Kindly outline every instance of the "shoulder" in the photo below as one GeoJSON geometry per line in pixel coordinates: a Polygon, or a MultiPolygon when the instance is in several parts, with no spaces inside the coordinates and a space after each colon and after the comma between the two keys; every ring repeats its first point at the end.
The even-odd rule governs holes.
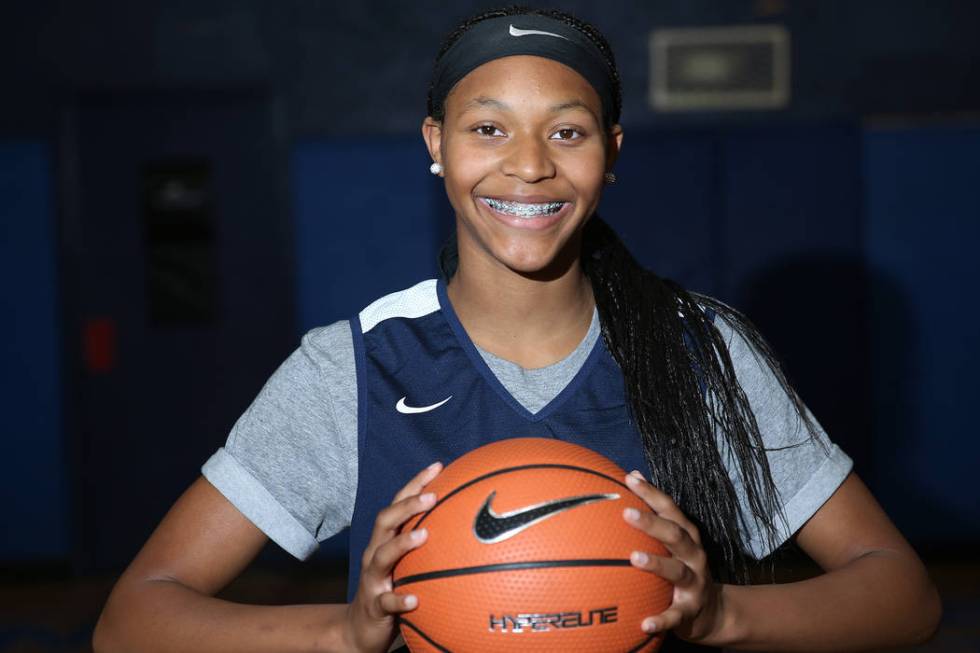
{"type": "Polygon", "coordinates": [[[759,369],[765,366],[765,356],[771,354],[761,333],[751,323],[748,318],[735,308],[713,297],[697,293],[691,293],[709,322],[718,333],[725,345],[736,371],[751,368],[759,369]]]}
{"type": "MultiPolygon", "coordinates": [[[[827,441],[827,435],[787,379],[777,355],[749,319],[735,309],[712,298],[698,296],[699,303],[716,311],[713,325],[724,344],[738,388],[744,396],[756,422],[764,445],[768,448],[794,447],[807,442],[817,446],[827,441]]],[[[728,364],[722,360],[722,368],[728,364]]]]}
{"type": "Polygon", "coordinates": [[[418,318],[440,310],[439,294],[437,288],[437,280],[430,279],[421,282],[409,288],[388,294],[376,300],[363,309],[358,315],[359,326],[362,333],[367,333],[386,320],[398,318],[418,318]]]}
{"type": "Polygon", "coordinates": [[[309,351],[310,354],[316,354],[320,352],[327,352],[337,345],[342,345],[351,339],[351,326],[349,320],[339,320],[331,324],[314,328],[307,331],[300,342],[301,348],[309,351]]]}
{"type": "Polygon", "coordinates": [[[278,370],[276,376],[286,376],[305,383],[311,383],[320,388],[324,382],[331,384],[336,381],[349,380],[354,373],[354,349],[351,325],[348,320],[341,320],[328,325],[312,329],[302,336],[299,346],[278,370]]]}
{"type": "Polygon", "coordinates": [[[723,343],[737,382],[752,407],[757,419],[763,419],[772,411],[780,412],[781,418],[798,417],[805,409],[785,376],[777,356],[761,333],[746,316],[733,307],[710,296],[695,294],[694,296],[723,343]]]}

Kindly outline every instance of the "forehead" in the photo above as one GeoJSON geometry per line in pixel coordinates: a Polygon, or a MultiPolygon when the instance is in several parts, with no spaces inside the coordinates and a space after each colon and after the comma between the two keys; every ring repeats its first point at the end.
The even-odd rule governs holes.
{"type": "Polygon", "coordinates": [[[550,102],[559,101],[578,100],[592,109],[596,116],[601,115],[601,102],[597,92],[583,76],[570,67],[548,58],[528,55],[516,55],[496,59],[481,65],[471,71],[458,82],[446,99],[446,108],[461,106],[474,98],[488,96],[505,101],[509,104],[532,102],[539,99],[550,102]]]}

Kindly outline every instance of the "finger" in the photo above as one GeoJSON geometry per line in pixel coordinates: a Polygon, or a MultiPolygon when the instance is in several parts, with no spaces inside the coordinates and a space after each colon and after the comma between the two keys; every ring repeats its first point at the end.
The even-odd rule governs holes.
{"type": "Polygon", "coordinates": [[[673,521],[649,512],[643,512],[631,507],[623,510],[624,519],[635,527],[661,542],[673,555],[682,557],[695,555],[700,546],[691,537],[688,531],[673,521]]]}
{"type": "Polygon", "coordinates": [[[412,495],[419,494],[426,484],[432,481],[442,469],[442,464],[436,461],[421,471],[406,484],[394,497],[393,503],[397,502],[412,495]]]}
{"type": "Polygon", "coordinates": [[[683,612],[679,609],[675,607],[671,607],[662,613],[652,617],[648,617],[643,620],[641,627],[647,633],[664,632],[675,628],[680,625],[683,619],[683,612]]]}
{"type": "Polygon", "coordinates": [[[386,531],[394,531],[410,518],[433,507],[436,500],[435,493],[427,492],[422,494],[411,495],[392,504],[379,511],[375,521],[375,530],[386,531]]]}
{"type": "Polygon", "coordinates": [[[427,538],[427,530],[423,528],[401,534],[384,543],[377,548],[370,563],[371,571],[384,576],[389,576],[394,566],[405,554],[423,544],[427,538]]]}
{"type": "Polygon", "coordinates": [[[679,559],[653,555],[640,551],[634,551],[630,558],[630,560],[634,567],[650,572],[666,580],[675,586],[687,586],[696,578],[693,571],[679,559]]]}
{"type": "Polygon", "coordinates": [[[693,527],[687,518],[670,496],[646,480],[639,471],[635,470],[626,476],[626,482],[630,489],[639,496],[655,511],[678,522],[687,522],[693,527]]]}
{"type": "Polygon", "coordinates": [[[628,487],[658,514],[671,520],[680,525],[686,530],[693,540],[700,543],[700,536],[697,528],[678,507],[671,497],[646,481],[640,473],[635,470],[625,476],[628,487]]]}
{"type": "Polygon", "coordinates": [[[408,497],[381,510],[375,520],[374,529],[362,556],[362,564],[367,567],[377,548],[395,536],[397,530],[402,524],[413,516],[431,508],[436,503],[436,497],[433,492],[408,497]]]}
{"type": "Polygon", "coordinates": [[[377,603],[378,608],[384,615],[399,614],[414,610],[418,604],[417,596],[413,594],[408,594],[400,595],[393,592],[384,592],[378,596],[377,603]]]}

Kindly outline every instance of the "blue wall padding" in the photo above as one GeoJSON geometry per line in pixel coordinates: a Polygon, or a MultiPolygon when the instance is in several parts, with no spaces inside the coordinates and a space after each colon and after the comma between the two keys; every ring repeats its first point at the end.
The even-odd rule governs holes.
{"type": "Polygon", "coordinates": [[[306,141],[293,148],[291,169],[296,236],[298,323],[302,331],[340,319],[347,319],[378,297],[435,276],[437,252],[447,232],[440,202],[441,183],[429,173],[429,158],[420,138],[367,141],[306,141]]]}
{"type": "Polygon", "coordinates": [[[774,273],[785,264],[795,264],[802,260],[825,259],[857,261],[861,256],[860,193],[860,134],[855,127],[808,127],[756,130],[732,133],[724,139],[723,163],[725,172],[723,192],[724,200],[722,242],[722,256],[728,271],[724,291],[726,295],[739,296],[758,276],[774,273]]]}
{"type": "Polygon", "coordinates": [[[776,350],[805,400],[831,434],[866,469],[870,455],[867,340],[863,308],[866,298],[862,259],[860,131],[852,125],[628,134],[616,167],[618,182],[606,190],[600,211],[618,231],[640,261],[663,276],[674,278],[686,287],[711,294],[736,306],[757,323],[776,350]]]}
{"type": "Polygon", "coordinates": [[[718,189],[722,200],[719,259],[723,274],[721,296],[746,313],[756,323],[782,361],[795,387],[832,438],[852,456],[861,475],[870,467],[870,429],[868,335],[865,309],[867,298],[861,223],[861,131],[854,125],[771,128],[733,131],[724,138],[722,188],[718,189]]]}
{"type": "Polygon", "coordinates": [[[61,411],[61,382],[56,253],[56,234],[49,151],[45,144],[33,142],[0,143],[0,297],[3,307],[0,323],[0,390],[4,409],[0,440],[0,498],[4,507],[0,535],[0,560],[59,558],[67,556],[69,527],[61,411]]]}
{"type": "Polygon", "coordinates": [[[614,167],[617,180],[604,191],[599,210],[600,215],[614,227],[639,261],[662,276],[674,279],[686,287],[713,294],[717,292],[718,281],[714,252],[716,245],[713,235],[713,209],[716,202],[716,167],[713,155],[716,149],[716,140],[705,134],[638,133],[626,134],[619,158],[614,167]]]}
{"type": "Polygon", "coordinates": [[[980,128],[974,126],[870,130],[865,137],[867,249],[873,292],[871,311],[874,337],[872,343],[875,422],[874,437],[876,467],[882,474],[874,479],[879,498],[904,531],[913,536],[949,541],[980,537],[980,494],[976,483],[980,452],[976,421],[970,414],[980,392],[977,376],[980,365],[980,306],[978,302],[980,223],[980,128]]]}

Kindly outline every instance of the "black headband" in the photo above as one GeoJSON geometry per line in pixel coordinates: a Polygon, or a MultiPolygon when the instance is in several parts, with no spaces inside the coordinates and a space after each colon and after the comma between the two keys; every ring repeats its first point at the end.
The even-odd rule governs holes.
{"type": "Polygon", "coordinates": [[[616,108],[613,77],[605,58],[594,43],[578,29],[550,17],[531,14],[523,14],[488,19],[478,22],[464,32],[437,62],[433,74],[431,97],[432,107],[442,107],[449,92],[467,74],[482,64],[499,58],[516,55],[532,55],[551,59],[570,67],[584,77],[595,89],[601,100],[604,119],[612,123],[618,122],[619,116],[616,108]]]}

